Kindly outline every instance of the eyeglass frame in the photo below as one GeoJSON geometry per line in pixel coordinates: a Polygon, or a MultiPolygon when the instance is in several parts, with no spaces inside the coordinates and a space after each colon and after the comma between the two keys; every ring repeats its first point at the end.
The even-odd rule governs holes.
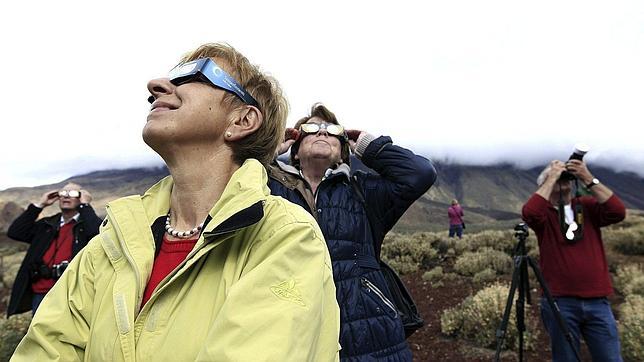
{"type": "Polygon", "coordinates": [[[78,190],[59,190],[57,194],[59,197],[80,198],[81,194],[82,193],[78,190]],[[78,194],[77,196],[73,196],[69,194],[73,192],[78,194]]]}
{"type": "Polygon", "coordinates": [[[231,76],[227,73],[210,58],[202,58],[180,64],[173,68],[169,74],[169,80],[173,85],[178,86],[195,80],[206,81],[211,85],[229,92],[235,95],[246,104],[260,108],[258,102],[231,76]]]}
{"type": "MultiPolygon", "coordinates": [[[[326,133],[327,133],[338,138],[342,141],[348,141],[348,136],[345,129],[342,125],[337,124],[319,123],[304,123],[299,126],[299,130],[301,134],[310,135],[319,133],[321,129],[324,129],[326,133]],[[302,129],[306,125],[314,125],[318,127],[317,131],[312,132],[308,132],[302,129]],[[336,134],[328,131],[329,126],[335,127],[339,127],[341,132],[340,134],[336,134]]],[[[305,136],[301,136],[300,139],[301,139],[305,136]]]]}

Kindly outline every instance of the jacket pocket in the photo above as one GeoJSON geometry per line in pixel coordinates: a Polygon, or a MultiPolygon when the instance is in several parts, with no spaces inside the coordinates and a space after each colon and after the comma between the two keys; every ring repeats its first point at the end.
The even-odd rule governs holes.
{"type": "Polygon", "coordinates": [[[375,284],[365,277],[360,277],[363,292],[366,294],[380,306],[384,308],[384,312],[394,318],[398,316],[398,312],[395,306],[384,294],[375,284]]]}

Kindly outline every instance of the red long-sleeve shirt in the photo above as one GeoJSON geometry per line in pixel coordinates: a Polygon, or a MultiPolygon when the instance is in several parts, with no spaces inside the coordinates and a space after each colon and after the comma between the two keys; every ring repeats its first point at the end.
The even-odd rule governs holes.
{"type": "Polygon", "coordinates": [[[568,243],[561,234],[557,209],[547,200],[535,193],[523,207],[522,214],[525,221],[534,231],[539,242],[540,258],[540,267],[544,277],[553,296],[573,296],[587,298],[607,296],[613,292],[612,285],[610,280],[600,228],[623,220],[625,216],[625,207],[619,198],[615,195],[611,196],[606,202],[599,204],[594,197],[585,196],[578,199],[583,206],[584,221],[583,226],[583,238],[575,243],[568,243]]]}

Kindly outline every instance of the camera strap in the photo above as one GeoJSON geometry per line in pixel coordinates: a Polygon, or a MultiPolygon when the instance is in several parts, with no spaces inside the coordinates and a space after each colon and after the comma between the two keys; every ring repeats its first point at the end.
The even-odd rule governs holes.
{"type": "Polygon", "coordinates": [[[584,221],[583,210],[583,206],[579,199],[581,195],[578,185],[577,179],[575,179],[575,187],[576,189],[575,198],[571,199],[571,205],[573,212],[573,221],[569,224],[566,222],[564,201],[561,192],[559,194],[558,211],[560,227],[561,232],[567,242],[574,243],[583,238],[583,225],[584,221]]]}

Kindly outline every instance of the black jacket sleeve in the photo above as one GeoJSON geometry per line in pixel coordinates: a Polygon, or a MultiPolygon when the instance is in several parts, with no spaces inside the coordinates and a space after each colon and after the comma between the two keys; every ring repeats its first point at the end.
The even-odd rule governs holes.
{"type": "Polygon", "coordinates": [[[362,182],[368,211],[380,225],[373,225],[375,242],[379,245],[387,232],[391,229],[408,208],[430,188],[437,178],[436,171],[431,161],[404,148],[393,144],[390,137],[382,136],[372,141],[366,148],[361,161],[367,166],[379,173],[379,176],[370,174],[366,176],[362,182]]]}
{"type": "Polygon", "coordinates": [[[24,242],[31,243],[35,235],[35,231],[36,221],[42,209],[31,203],[26,210],[10,225],[7,231],[7,236],[15,240],[24,242]]]}

